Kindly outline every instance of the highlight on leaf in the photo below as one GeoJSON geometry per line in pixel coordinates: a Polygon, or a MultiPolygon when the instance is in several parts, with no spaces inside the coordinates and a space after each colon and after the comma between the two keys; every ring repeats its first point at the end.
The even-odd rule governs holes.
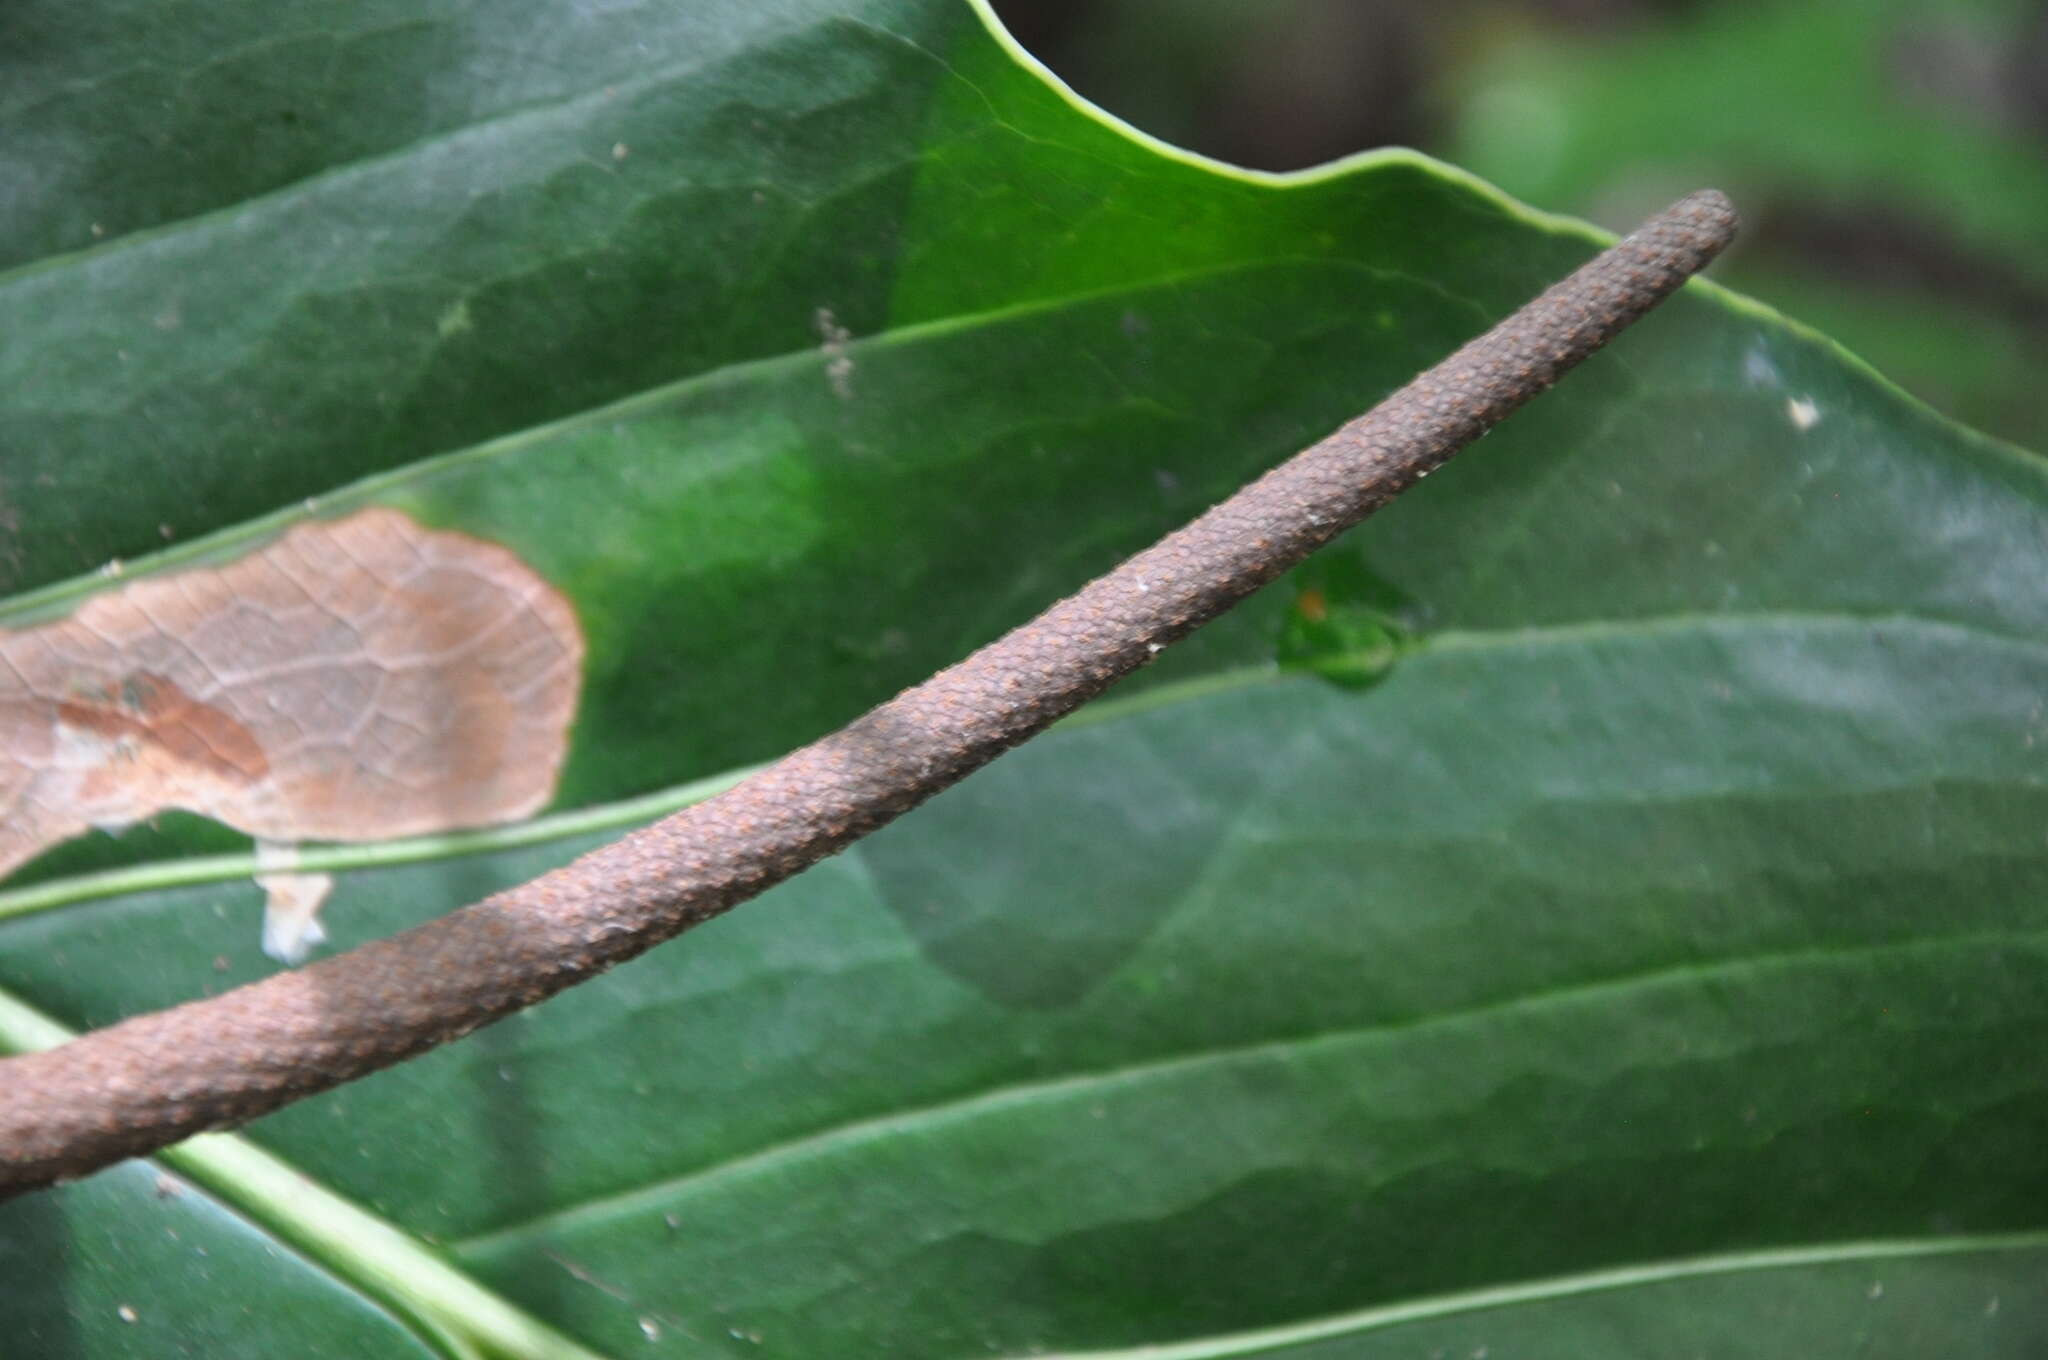
{"type": "Polygon", "coordinates": [[[267,904],[263,947],[276,958],[295,962],[324,936],[315,917],[332,881],[292,870],[302,840],[367,841],[515,821],[536,812],[553,796],[581,686],[584,638],[570,602],[509,550],[458,532],[427,529],[396,509],[370,508],[337,520],[302,523],[256,551],[223,565],[140,578],[92,598],[66,620],[0,634],[0,875],[87,829],[115,830],[173,808],[209,816],[256,838],[267,904]]]}

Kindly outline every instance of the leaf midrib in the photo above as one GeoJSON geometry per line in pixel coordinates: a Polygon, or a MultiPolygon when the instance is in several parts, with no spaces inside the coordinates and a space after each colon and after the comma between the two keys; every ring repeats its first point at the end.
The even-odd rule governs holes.
{"type": "MultiPolygon", "coordinates": [[[[602,1360],[536,1317],[515,1306],[431,1248],[414,1233],[383,1218],[239,1134],[206,1133],[161,1150],[151,1159],[189,1180],[217,1204],[244,1219],[304,1265],[353,1292],[416,1338],[424,1349],[469,1360],[602,1360]]],[[[73,1032],[0,988],[0,1052],[51,1049],[77,1036],[73,1032]]]]}

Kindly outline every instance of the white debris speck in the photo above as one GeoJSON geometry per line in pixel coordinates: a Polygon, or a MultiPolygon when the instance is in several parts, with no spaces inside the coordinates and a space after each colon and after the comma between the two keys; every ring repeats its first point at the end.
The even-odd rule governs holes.
{"type": "Polygon", "coordinates": [[[638,1325],[644,1336],[649,1342],[656,1342],[660,1340],[662,1334],[659,1325],[653,1318],[641,1317],[638,1321],[638,1325]]]}
{"type": "Polygon", "coordinates": [[[1164,645],[1154,642],[1148,642],[1146,645],[1149,654],[1156,655],[1164,650],[1164,645]]]}
{"type": "Polygon", "coordinates": [[[1795,427],[1802,431],[1809,430],[1822,418],[1817,404],[1805,397],[1796,397],[1787,399],[1786,406],[1787,416],[1795,427]]]}
{"type": "Polygon", "coordinates": [[[628,146],[623,143],[615,143],[611,149],[612,160],[623,161],[630,153],[628,146]]]}
{"type": "Polygon", "coordinates": [[[847,328],[839,324],[832,310],[821,306],[814,313],[814,326],[821,339],[821,349],[827,358],[826,373],[835,395],[844,400],[852,396],[851,382],[855,366],[846,349],[853,336],[847,328]]]}
{"type": "Polygon", "coordinates": [[[134,1308],[126,1304],[122,1304],[117,1309],[117,1315],[123,1323],[134,1324],[139,1320],[139,1316],[134,1308]]]}

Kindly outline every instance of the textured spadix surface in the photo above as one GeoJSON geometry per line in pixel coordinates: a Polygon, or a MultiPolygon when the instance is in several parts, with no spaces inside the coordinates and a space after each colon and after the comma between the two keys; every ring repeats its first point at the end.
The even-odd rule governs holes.
{"type": "MultiPolygon", "coordinates": [[[[1090,722],[1049,735],[838,861],[600,982],[444,1052],[269,1119],[246,1136],[313,1181],[282,1180],[233,1144],[183,1156],[177,1195],[135,1168],[0,1210],[9,1259],[0,1323],[61,1355],[268,1352],[621,1355],[955,1356],[1172,1346],[1175,1354],[2033,1354],[2042,1340],[2048,865],[2042,464],[1944,423],[1829,346],[1748,302],[1696,289],[1303,573],[1190,643],[1090,722]],[[1344,626],[1309,634],[1353,687],[1274,671],[1275,642],[1309,613],[1344,626]]],[[[210,566],[277,531],[241,520],[319,497],[323,514],[373,502],[504,546],[570,597],[588,635],[585,699],[556,807],[627,822],[620,799],[723,774],[815,736],[1011,624],[1362,407],[1592,252],[1591,238],[1401,153],[1283,185],[1186,164],[1073,108],[953,3],[791,3],[603,12],[543,4],[350,11],[145,7],[140,27],[36,8],[43,99],[96,99],[105,123],[47,117],[68,170],[1,283],[13,581],[25,590],[205,529],[210,566]],[[349,77],[370,55],[422,75],[405,100],[349,77]],[[184,73],[178,105],[122,95],[167,63],[184,73]]],[[[208,822],[174,817],[44,854],[0,898],[0,980],[11,998],[83,1027],[255,974],[253,891],[227,875],[178,884],[193,851],[240,845],[208,822]],[[128,867],[122,894],[80,876],[128,867]]],[[[566,859],[604,832],[553,822],[540,844],[497,833],[341,877],[331,916],[341,943],[390,930],[566,859]]],[[[41,623],[110,581],[25,596],[9,622],[41,623]]],[[[42,1032],[10,1009],[10,1044],[42,1032]]]]}

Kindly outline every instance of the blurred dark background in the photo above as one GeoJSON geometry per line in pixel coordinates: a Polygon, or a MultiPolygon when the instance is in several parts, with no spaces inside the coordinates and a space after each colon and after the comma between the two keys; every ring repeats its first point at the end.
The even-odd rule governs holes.
{"type": "Polygon", "coordinates": [[[1382,146],[1412,146],[1466,168],[1538,208],[1581,216],[1618,231],[1687,189],[1712,183],[1737,197],[1747,232],[1717,276],[1827,333],[1944,413],[2005,439],[2048,448],[2048,0],[1345,0],[993,0],[1015,37],[1084,98],[1164,140],[1242,167],[1285,172],[1382,146]]]}

